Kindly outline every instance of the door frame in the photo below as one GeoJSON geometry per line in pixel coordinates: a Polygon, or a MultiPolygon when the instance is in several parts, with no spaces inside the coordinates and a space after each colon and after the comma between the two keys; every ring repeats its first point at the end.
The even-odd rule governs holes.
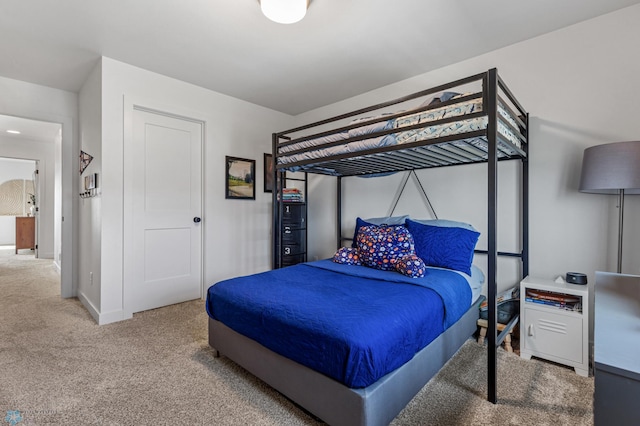
{"type": "MultiPolygon", "coordinates": [[[[40,232],[40,205],[36,205],[34,216],[35,228],[35,238],[34,257],[39,259],[38,252],[39,254],[38,244],[40,240],[39,236],[40,232]]],[[[35,164],[35,169],[33,174],[34,190],[36,200],[41,200],[40,181],[41,177],[40,172],[40,160],[34,160],[35,164]]],[[[55,210],[55,203],[54,208],[55,210]]]]}
{"type": "Polygon", "coordinates": [[[123,319],[132,318],[133,314],[131,284],[134,266],[131,261],[132,257],[128,254],[132,251],[133,241],[132,237],[133,227],[133,194],[132,187],[133,183],[131,178],[135,164],[131,151],[133,142],[133,118],[135,110],[166,116],[172,118],[194,122],[201,125],[202,133],[200,151],[201,179],[201,214],[202,220],[200,228],[201,235],[200,254],[201,258],[200,265],[200,298],[204,298],[205,290],[204,286],[205,278],[205,237],[206,233],[205,196],[205,171],[204,164],[206,140],[206,120],[199,117],[199,114],[182,108],[147,99],[130,96],[124,96],[123,121],[123,128],[124,132],[123,139],[124,144],[123,151],[123,240],[122,265],[123,269],[122,292],[123,319]]]}
{"type": "Polygon", "coordinates": [[[52,260],[60,276],[60,298],[71,298],[77,296],[77,231],[76,220],[78,208],[78,193],[77,154],[79,150],[79,141],[76,135],[77,117],[43,113],[21,108],[15,109],[9,108],[5,110],[0,109],[0,115],[10,116],[60,125],[60,139],[55,141],[54,154],[54,180],[59,170],[60,182],[60,194],[56,196],[56,191],[54,185],[54,218],[53,222],[54,230],[54,258],[56,254],[56,241],[60,244],[59,258],[52,260]],[[59,233],[55,232],[56,218],[59,222],[60,228],[59,233]]]}

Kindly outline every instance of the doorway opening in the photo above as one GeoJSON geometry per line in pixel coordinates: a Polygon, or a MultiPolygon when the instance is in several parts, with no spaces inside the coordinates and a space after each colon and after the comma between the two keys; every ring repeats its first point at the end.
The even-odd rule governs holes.
{"type": "Polygon", "coordinates": [[[13,249],[9,254],[27,256],[43,259],[50,259],[59,271],[61,270],[61,256],[62,178],[61,166],[62,124],[47,122],[0,114],[0,247],[4,254],[13,249]]]}

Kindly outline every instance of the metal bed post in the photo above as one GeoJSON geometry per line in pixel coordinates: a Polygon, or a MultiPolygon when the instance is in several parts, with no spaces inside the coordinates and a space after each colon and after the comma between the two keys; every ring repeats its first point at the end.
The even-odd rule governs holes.
{"type": "Polygon", "coordinates": [[[529,275],[529,114],[527,113],[524,121],[526,125],[525,136],[527,142],[524,146],[525,155],[522,161],[522,187],[523,196],[522,207],[523,211],[522,214],[523,218],[522,231],[522,267],[522,279],[529,275]]]}
{"type": "Polygon", "coordinates": [[[304,174],[304,200],[305,204],[304,211],[304,220],[305,248],[304,261],[307,262],[308,260],[308,234],[309,224],[308,219],[309,209],[308,178],[308,174],[306,171],[304,174]]]}
{"type": "Polygon", "coordinates": [[[487,133],[488,143],[488,255],[487,263],[488,279],[488,347],[487,367],[488,383],[488,401],[495,404],[497,400],[497,359],[496,310],[497,282],[496,278],[497,260],[497,152],[497,72],[495,68],[488,71],[485,82],[485,105],[488,117],[487,133]]]}
{"type": "Polygon", "coordinates": [[[337,250],[341,249],[342,243],[342,234],[341,230],[342,226],[341,214],[342,206],[342,177],[338,176],[337,179],[337,189],[336,212],[336,224],[337,250]]]}
{"type": "Polygon", "coordinates": [[[279,242],[278,238],[279,234],[279,206],[277,196],[280,190],[278,183],[278,173],[276,166],[278,134],[274,133],[272,135],[272,158],[273,164],[272,177],[273,181],[272,200],[272,269],[278,268],[280,263],[279,242]]]}

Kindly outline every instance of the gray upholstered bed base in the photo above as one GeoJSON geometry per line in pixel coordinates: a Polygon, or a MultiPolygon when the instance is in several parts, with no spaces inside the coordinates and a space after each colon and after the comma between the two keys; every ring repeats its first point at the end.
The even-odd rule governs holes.
{"type": "Polygon", "coordinates": [[[256,342],[237,333],[218,321],[209,318],[209,345],[221,354],[226,356],[319,418],[331,425],[388,425],[408,403],[456,352],[462,345],[477,329],[478,309],[480,301],[478,299],[463,317],[403,366],[388,374],[370,386],[360,389],[352,389],[326,376],[275,353],[256,342]]]}

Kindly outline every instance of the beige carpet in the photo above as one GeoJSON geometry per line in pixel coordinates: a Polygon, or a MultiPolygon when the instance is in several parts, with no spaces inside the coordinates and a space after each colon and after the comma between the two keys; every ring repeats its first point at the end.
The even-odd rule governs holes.
{"type": "MultiPolygon", "coordinates": [[[[4,416],[19,413],[22,420],[16,425],[314,425],[319,423],[279,394],[225,358],[214,358],[207,344],[207,318],[202,301],[195,301],[137,314],[129,321],[98,327],[77,299],[64,300],[59,298],[59,279],[50,261],[34,259],[30,256],[0,250],[0,424],[10,424],[4,416]]],[[[539,361],[524,361],[514,355],[499,351],[499,403],[495,405],[486,402],[486,350],[470,340],[394,421],[393,425],[587,425],[593,424],[591,406],[594,380],[579,377],[572,370],[539,361]]]]}

